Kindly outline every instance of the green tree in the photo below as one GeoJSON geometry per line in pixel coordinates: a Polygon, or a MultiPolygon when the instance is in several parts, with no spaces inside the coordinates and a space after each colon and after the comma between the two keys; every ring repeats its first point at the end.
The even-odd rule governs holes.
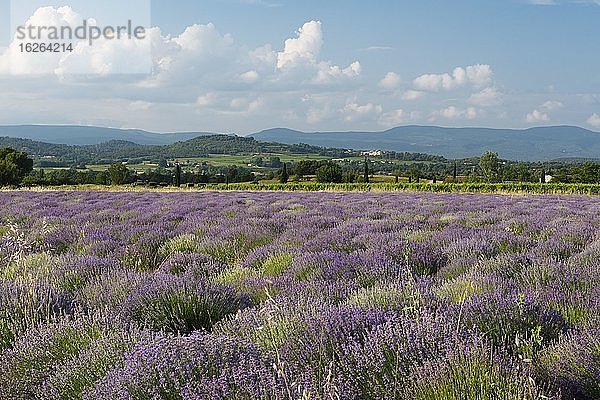
{"type": "Polygon", "coordinates": [[[369,170],[368,159],[369,158],[365,157],[364,164],[364,168],[363,179],[364,183],[369,183],[369,170]]]}
{"type": "Polygon", "coordinates": [[[458,161],[454,160],[453,167],[453,182],[456,182],[457,180],[457,172],[458,174],[457,167],[457,162],[458,161]]]}
{"type": "Polygon", "coordinates": [[[181,185],[181,181],[182,171],[181,166],[177,161],[175,164],[175,168],[174,172],[175,176],[175,186],[180,187],[181,185]]]}
{"type": "Polygon", "coordinates": [[[109,185],[110,183],[110,178],[109,174],[107,170],[105,170],[97,173],[95,179],[95,183],[99,185],[109,185]]]}
{"type": "Polygon", "coordinates": [[[342,170],[340,166],[332,162],[328,162],[328,163],[320,167],[316,172],[316,181],[322,183],[338,183],[342,182],[343,178],[342,170]]]}
{"type": "Polygon", "coordinates": [[[107,170],[110,182],[113,185],[122,185],[129,182],[130,178],[130,172],[128,168],[124,164],[120,163],[116,163],[111,165],[107,170]]]}
{"type": "Polygon", "coordinates": [[[346,183],[353,183],[357,181],[357,174],[353,171],[350,170],[343,173],[343,182],[346,183]]]}
{"type": "Polygon", "coordinates": [[[275,168],[280,168],[282,167],[282,163],[280,157],[276,156],[271,156],[269,161],[270,167],[275,168]]]}
{"type": "Polygon", "coordinates": [[[284,184],[288,182],[289,178],[289,175],[287,169],[287,164],[285,163],[283,163],[283,167],[281,172],[279,178],[280,183],[284,184]]]}
{"type": "Polygon", "coordinates": [[[497,182],[499,174],[499,161],[498,154],[491,151],[487,151],[480,156],[479,162],[479,166],[482,176],[483,182],[497,182]]]}
{"type": "Polygon", "coordinates": [[[586,183],[595,184],[600,183],[600,164],[593,162],[586,162],[581,166],[578,181],[582,183],[586,183]]]}
{"type": "Polygon", "coordinates": [[[262,167],[264,165],[264,161],[262,157],[258,156],[257,157],[253,157],[251,161],[252,164],[258,166],[258,167],[262,167]]]}
{"type": "Polygon", "coordinates": [[[252,182],[255,178],[251,171],[247,169],[233,165],[227,167],[225,174],[225,183],[252,182]]]}
{"type": "Polygon", "coordinates": [[[295,163],[293,169],[295,174],[300,176],[315,175],[317,170],[322,166],[326,165],[328,163],[324,161],[310,160],[302,160],[295,163]]]}
{"type": "Polygon", "coordinates": [[[43,169],[38,169],[40,170],[35,170],[25,177],[21,183],[22,185],[31,186],[39,186],[44,185],[48,183],[46,177],[46,175],[43,169]]]}
{"type": "Polygon", "coordinates": [[[419,168],[415,166],[414,166],[410,168],[407,173],[408,173],[409,182],[419,182],[421,177],[421,172],[419,168]]]}
{"type": "Polygon", "coordinates": [[[0,149],[0,185],[18,185],[33,169],[33,161],[26,153],[8,147],[0,149]]]}

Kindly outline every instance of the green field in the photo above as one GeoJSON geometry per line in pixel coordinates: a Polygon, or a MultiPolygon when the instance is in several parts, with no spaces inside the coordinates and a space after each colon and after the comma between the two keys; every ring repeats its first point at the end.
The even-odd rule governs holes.
{"type": "MultiPolygon", "coordinates": [[[[275,154],[245,155],[215,154],[211,154],[207,157],[200,157],[178,158],[168,161],[171,163],[177,162],[181,164],[185,170],[193,170],[195,164],[201,165],[205,162],[207,166],[220,167],[235,166],[239,167],[250,168],[254,171],[264,171],[273,170],[273,168],[267,167],[260,167],[251,163],[254,157],[263,157],[266,161],[271,157],[279,157],[281,162],[290,163],[309,160],[321,161],[332,160],[331,157],[315,154],[275,154]]],[[[378,157],[368,157],[374,167],[380,164],[406,165],[431,165],[436,163],[429,161],[416,161],[388,160],[378,157]]],[[[154,163],[144,163],[142,164],[127,164],[128,168],[137,172],[143,172],[149,169],[153,169],[159,166],[154,163]]],[[[364,157],[347,157],[343,158],[332,159],[337,162],[344,163],[354,162],[359,163],[364,162],[364,157]]],[[[93,171],[101,171],[107,169],[110,165],[88,165],[87,168],[93,171]]],[[[55,170],[61,168],[43,168],[46,170],[55,170]]]]}

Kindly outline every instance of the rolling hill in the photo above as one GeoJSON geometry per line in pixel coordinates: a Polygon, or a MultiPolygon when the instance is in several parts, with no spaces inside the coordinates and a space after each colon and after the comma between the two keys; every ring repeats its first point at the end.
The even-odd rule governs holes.
{"type": "Polygon", "coordinates": [[[522,130],[478,128],[446,128],[430,126],[403,126],[380,132],[322,132],[308,133],[280,128],[271,129],[250,135],[258,140],[285,143],[305,143],[310,145],[371,150],[382,150],[415,152],[442,155],[447,158],[463,158],[477,156],[488,150],[498,152],[501,158],[524,161],[538,161],[562,158],[600,158],[600,133],[573,126],[559,126],[539,127],[522,130]]]}
{"type": "Polygon", "coordinates": [[[240,154],[251,155],[256,153],[261,154],[317,154],[334,157],[348,155],[347,151],[343,149],[336,149],[324,148],[302,144],[286,144],[261,142],[251,137],[244,137],[228,135],[207,135],[196,137],[192,139],[164,145],[145,145],[123,140],[112,140],[98,144],[82,145],[56,144],[20,138],[0,137],[0,147],[9,147],[26,152],[36,160],[62,166],[73,166],[85,164],[108,164],[116,161],[133,160],[149,160],[156,161],[169,158],[183,158],[206,157],[210,154],[240,154]]]}

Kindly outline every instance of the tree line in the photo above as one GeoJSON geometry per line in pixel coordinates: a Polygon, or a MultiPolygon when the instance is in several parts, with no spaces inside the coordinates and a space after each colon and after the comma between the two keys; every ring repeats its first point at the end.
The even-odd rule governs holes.
{"type": "Polygon", "coordinates": [[[265,159],[256,156],[253,161],[270,168],[261,172],[254,172],[248,168],[236,166],[218,167],[204,165],[200,171],[183,170],[178,164],[173,168],[167,168],[166,162],[157,168],[138,173],[129,169],[123,162],[114,163],[107,169],[102,171],[80,170],[74,168],[51,170],[33,169],[33,160],[24,152],[10,148],[1,148],[0,153],[0,186],[44,186],[88,184],[115,185],[138,183],[151,185],[231,183],[254,182],[277,179],[282,183],[312,180],[322,183],[368,183],[371,175],[385,174],[394,176],[397,183],[401,177],[416,183],[422,180],[458,182],[479,182],[490,183],[513,182],[545,182],[547,176],[551,176],[552,183],[600,183],[600,163],[590,161],[569,165],[553,166],[547,169],[547,165],[542,163],[532,168],[532,163],[517,163],[500,160],[496,153],[489,151],[477,158],[443,163],[425,163],[393,164],[371,161],[367,157],[362,161],[302,160],[291,163],[284,163],[276,156],[265,159]]]}

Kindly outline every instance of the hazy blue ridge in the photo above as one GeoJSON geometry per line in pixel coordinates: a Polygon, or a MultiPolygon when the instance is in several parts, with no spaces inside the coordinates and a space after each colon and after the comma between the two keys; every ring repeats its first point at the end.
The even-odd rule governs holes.
{"type": "Polygon", "coordinates": [[[445,156],[447,158],[465,158],[479,155],[488,150],[498,152],[501,157],[507,159],[528,161],[564,158],[600,158],[600,133],[573,126],[560,126],[538,127],[524,130],[477,128],[448,128],[429,126],[403,126],[380,132],[321,132],[307,133],[281,128],[269,129],[252,135],[255,139],[263,141],[273,141],[290,144],[303,143],[319,146],[351,148],[355,149],[400,151],[425,153],[445,156]]]}

